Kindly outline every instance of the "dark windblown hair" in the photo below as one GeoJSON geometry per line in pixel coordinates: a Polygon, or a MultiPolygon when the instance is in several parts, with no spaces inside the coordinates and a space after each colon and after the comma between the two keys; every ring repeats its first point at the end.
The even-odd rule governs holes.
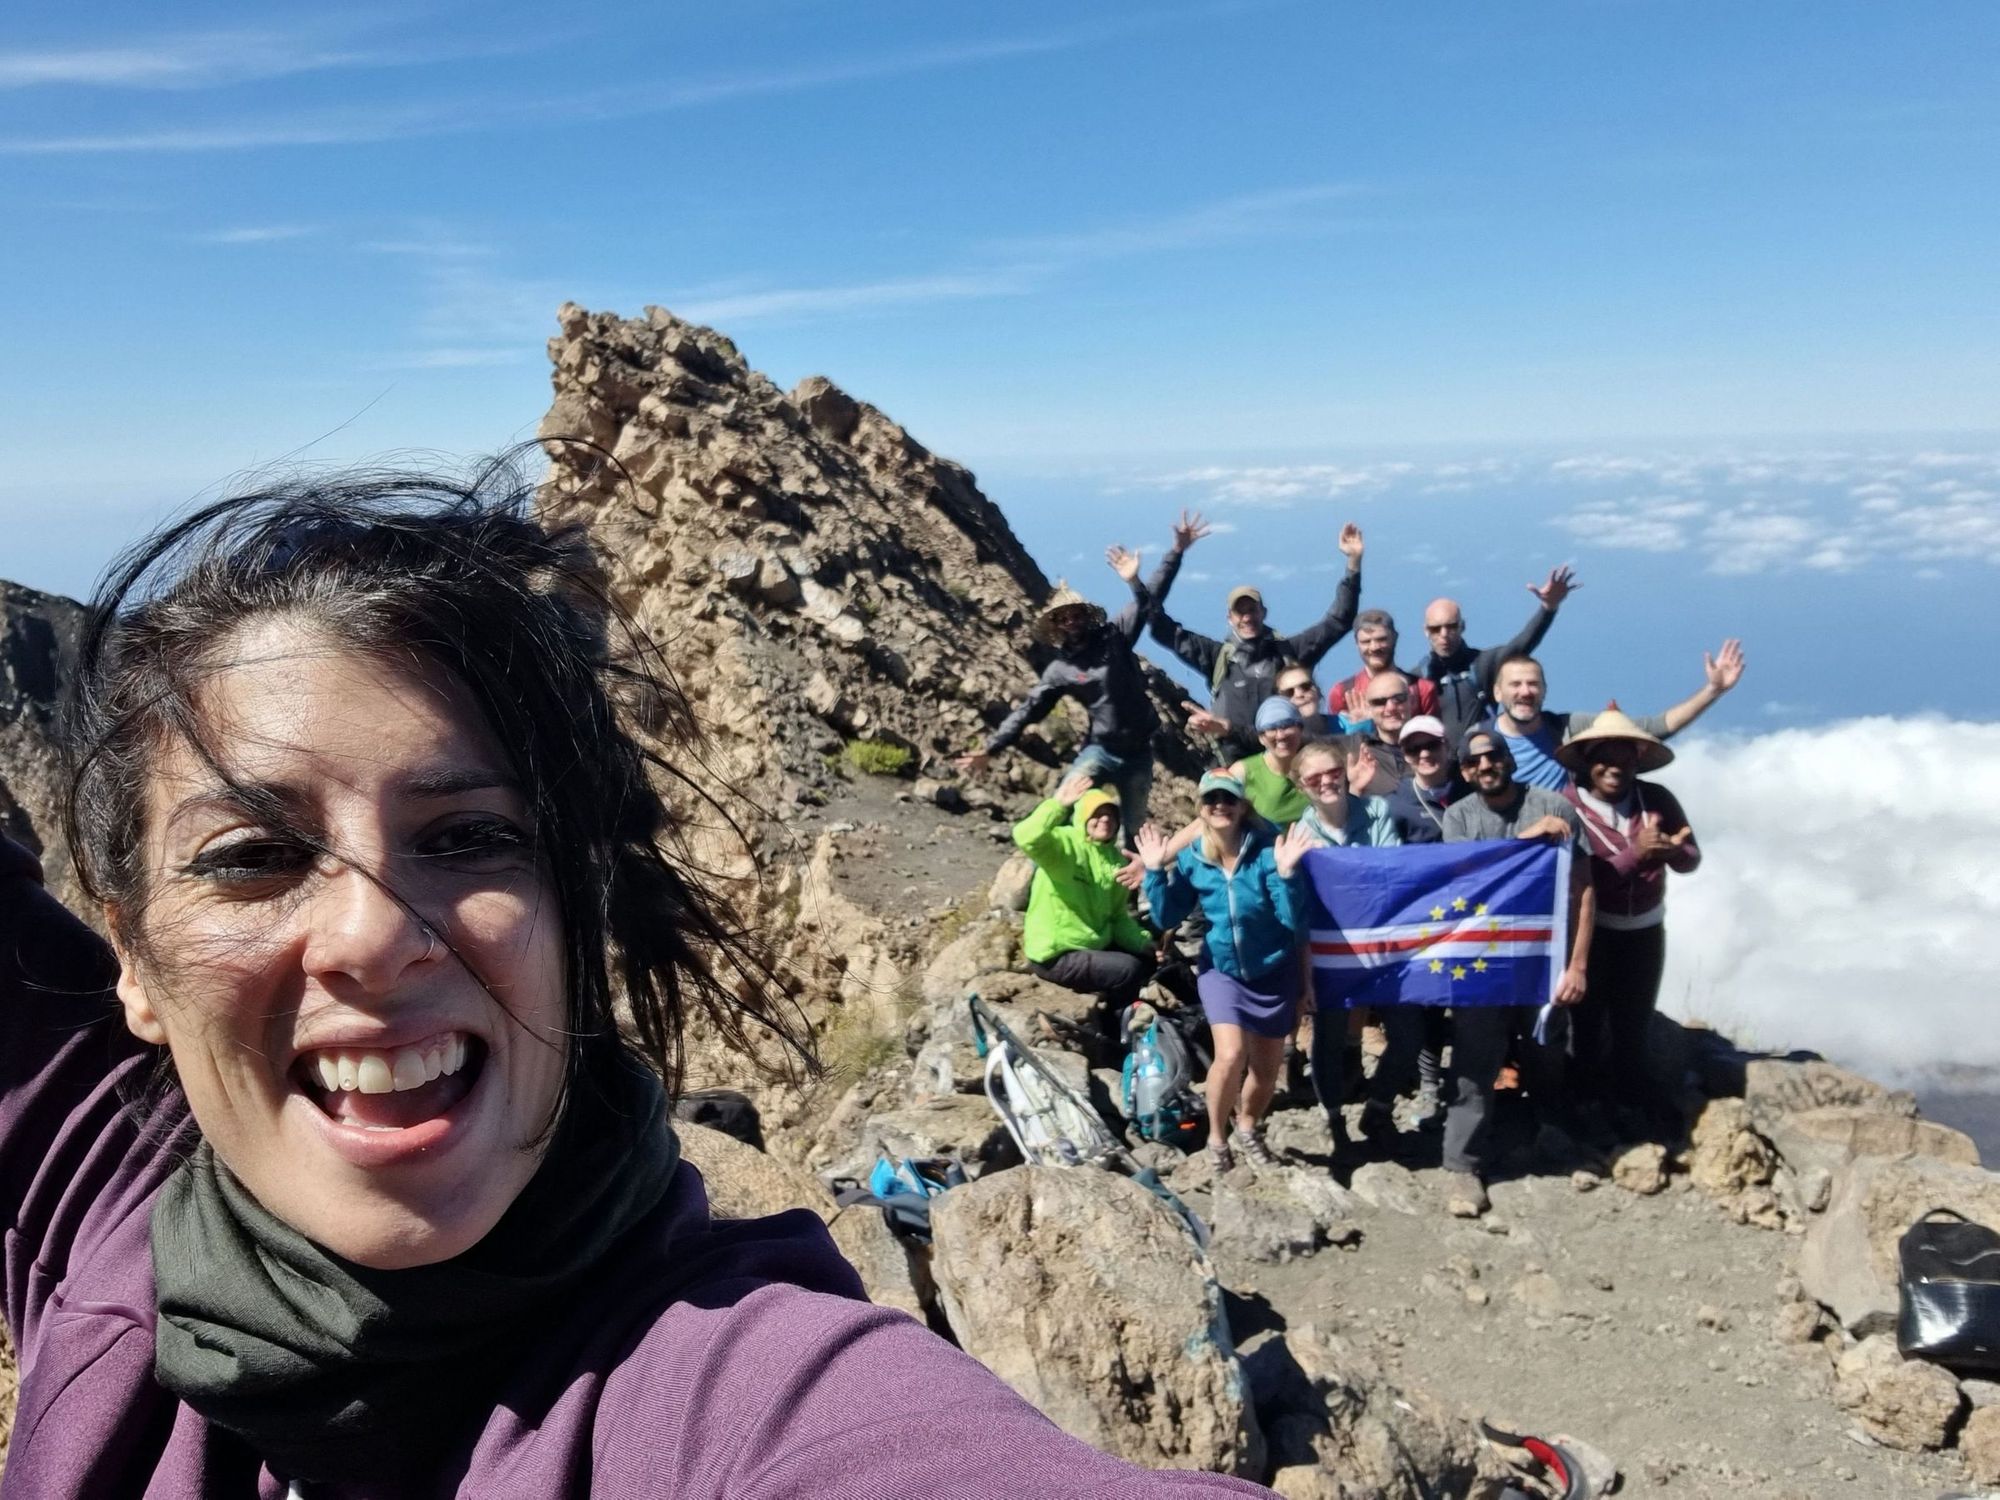
{"type": "Polygon", "coordinates": [[[678,1093],[685,1030],[694,1015],[741,1048],[756,1025],[801,1051],[761,944],[728,923],[678,847],[679,830],[648,770],[688,779],[620,725],[618,705],[648,731],[685,744],[693,730],[685,704],[653,649],[609,600],[579,528],[551,532],[532,519],[529,489],[505,459],[464,482],[422,474],[353,472],[286,482],[209,505],[129,550],[98,589],[64,737],[73,759],[63,820],[83,890],[112,910],[120,943],[147,958],[145,820],[147,780],[159,751],[178,740],[284,836],[322,855],[332,852],[281,805],[231,776],[226,748],[198,711],[197,694],[243,626],[260,619],[293,619],[345,647],[401,665],[433,664],[466,688],[508,761],[530,811],[535,853],[559,901],[571,1042],[563,1097],[626,1049],[639,1053],[678,1093]],[[617,1024],[620,999],[631,1014],[629,1035],[617,1024]]]}

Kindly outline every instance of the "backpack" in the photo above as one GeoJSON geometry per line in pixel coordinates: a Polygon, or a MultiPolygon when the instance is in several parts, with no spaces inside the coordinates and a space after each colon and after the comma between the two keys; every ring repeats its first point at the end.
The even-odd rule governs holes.
{"type": "Polygon", "coordinates": [[[899,1159],[885,1154],[879,1158],[864,1187],[857,1184],[836,1193],[836,1203],[843,1208],[862,1202],[880,1208],[887,1226],[898,1235],[925,1243],[930,1242],[930,1200],[950,1188],[964,1185],[967,1180],[962,1164],[954,1158],[899,1159]]]}
{"type": "Polygon", "coordinates": [[[1188,1049],[1176,1026],[1137,1000],[1126,1011],[1121,1027],[1121,1040],[1128,1049],[1122,1070],[1122,1106],[1127,1118],[1145,1141],[1167,1143],[1190,1151],[1205,1138],[1205,1106],[1191,1088],[1192,1072],[1188,1049]]]}

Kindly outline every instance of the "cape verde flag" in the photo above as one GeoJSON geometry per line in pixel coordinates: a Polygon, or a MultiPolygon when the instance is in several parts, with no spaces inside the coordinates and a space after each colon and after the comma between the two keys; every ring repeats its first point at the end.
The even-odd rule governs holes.
{"type": "Polygon", "coordinates": [[[1568,956],[1567,924],[1571,850],[1539,840],[1512,839],[1384,848],[1327,848],[1307,851],[1303,864],[1317,901],[1309,934],[1316,994],[1321,1005],[1545,1005],[1568,956]]]}

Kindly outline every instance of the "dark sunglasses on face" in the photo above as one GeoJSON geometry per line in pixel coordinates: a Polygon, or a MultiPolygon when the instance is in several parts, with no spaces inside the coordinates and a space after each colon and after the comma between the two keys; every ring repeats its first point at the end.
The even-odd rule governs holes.
{"type": "Polygon", "coordinates": [[[1402,741],[1402,745],[1406,754],[1412,755],[1441,753],[1444,748],[1443,741],[1436,739],[1417,737],[1402,741]]]}
{"type": "Polygon", "coordinates": [[[1462,758],[1465,765],[1476,766],[1488,763],[1503,765],[1507,764],[1509,758],[1505,752],[1496,750],[1467,751],[1462,758]]]}
{"type": "Polygon", "coordinates": [[[1341,782],[1346,774],[1340,768],[1329,768],[1300,777],[1301,783],[1306,786],[1312,787],[1341,782]]]}
{"type": "Polygon", "coordinates": [[[1302,695],[1313,698],[1317,698],[1317,688],[1312,682],[1296,684],[1280,689],[1281,694],[1290,697],[1296,697],[1302,695]]]}
{"type": "Polygon", "coordinates": [[[1410,696],[1407,690],[1378,697],[1370,697],[1366,700],[1369,705],[1378,707],[1407,702],[1410,696]]]}
{"type": "Polygon", "coordinates": [[[1201,797],[1201,804],[1204,808],[1215,807],[1227,807],[1234,806],[1240,799],[1231,794],[1224,792],[1212,792],[1201,797]]]}

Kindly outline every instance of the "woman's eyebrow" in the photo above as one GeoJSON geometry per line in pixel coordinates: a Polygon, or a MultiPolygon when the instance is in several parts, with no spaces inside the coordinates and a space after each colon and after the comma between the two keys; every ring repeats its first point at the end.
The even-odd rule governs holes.
{"type": "Polygon", "coordinates": [[[519,784],[516,778],[489,766],[435,768],[416,771],[398,781],[398,790],[413,796],[427,798],[444,798],[468,792],[497,789],[518,793],[519,784]]]}

